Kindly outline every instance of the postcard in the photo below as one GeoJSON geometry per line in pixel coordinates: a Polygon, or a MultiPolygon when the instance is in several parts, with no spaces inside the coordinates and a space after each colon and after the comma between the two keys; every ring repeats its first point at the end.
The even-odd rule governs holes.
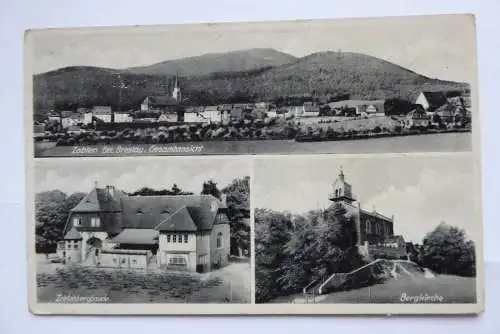
{"type": "Polygon", "coordinates": [[[475,18],[467,14],[258,22],[210,23],[123,27],[100,27],[28,30],[25,34],[26,221],[27,227],[29,309],[36,314],[288,315],[341,314],[476,314],[484,310],[481,199],[481,180],[475,18]]]}

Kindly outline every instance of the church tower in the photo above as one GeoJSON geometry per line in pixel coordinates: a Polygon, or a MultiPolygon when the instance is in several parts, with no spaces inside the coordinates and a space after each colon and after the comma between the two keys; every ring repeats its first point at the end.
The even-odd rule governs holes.
{"type": "Polygon", "coordinates": [[[352,203],[356,200],[353,198],[351,185],[345,181],[345,177],[341,166],[338,177],[333,184],[333,193],[330,193],[329,200],[333,202],[352,203]]]}
{"type": "Polygon", "coordinates": [[[172,98],[176,100],[177,102],[181,102],[181,91],[178,85],[178,76],[176,75],[175,79],[175,83],[172,94],[172,98]]]}

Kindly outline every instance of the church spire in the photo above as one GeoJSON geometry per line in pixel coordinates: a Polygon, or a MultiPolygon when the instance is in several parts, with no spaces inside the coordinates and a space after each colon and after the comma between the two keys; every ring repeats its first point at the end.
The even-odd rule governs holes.
{"type": "Polygon", "coordinates": [[[175,79],[174,86],[172,94],[172,98],[179,102],[180,102],[181,98],[181,93],[180,89],[178,85],[178,74],[176,73],[175,79]]]}
{"type": "Polygon", "coordinates": [[[340,167],[339,177],[341,181],[344,181],[344,178],[343,167],[341,164],[340,167]]]}

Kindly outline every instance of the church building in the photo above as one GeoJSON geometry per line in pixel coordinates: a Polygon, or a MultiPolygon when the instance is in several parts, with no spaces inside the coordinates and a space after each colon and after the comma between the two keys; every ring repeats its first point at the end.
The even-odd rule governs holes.
{"type": "Polygon", "coordinates": [[[66,264],[78,264],[104,267],[127,268],[157,268],[203,272],[219,268],[228,264],[230,247],[230,230],[225,197],[220,200],[211,195],[139,196],[130,196],[112,186],[101,188],[95,186],[70,212],[64,233],[64,238],[58,244],[57,252],[66,264]]]}
{"type": "Polygon", "coordinates": [[[345,175],[341,169],[338,177],[333,184],[333,192],[329,195],[329,200],[336,204],[342,205],[350,216],[354,219],[356,231],[356,245],[360,253],[364,256],[372,259],[377,258],[387,258],[406,259],[406,246],[403,236],[394,236],[394,214],[389,217],[384,215],[374,210],[370,211],[363,209],[360,204],[353,195],[352,187],[345,179],[345,175]]]}
{"type": "Polygon", "coordinates": [[[184,122],[185,109],[182,105],[182,94],[178,82],[178,78],[176,75],[174,86],[171,92],[169,85],[162,85],[159,90],[159,91],[144,97],[141,103],[140,109],[140,113],[149,115],[156,114],[159,116],[159,121],[168,122],[184,122]]]}

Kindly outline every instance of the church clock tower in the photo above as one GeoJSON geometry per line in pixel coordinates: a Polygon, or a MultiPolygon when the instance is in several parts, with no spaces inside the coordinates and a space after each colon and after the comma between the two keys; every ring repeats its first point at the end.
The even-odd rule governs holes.
{"type": "Polygon", "coordinates": [[[341,166],[338,177],[333,184],[333,193],[330,193],[329,200],[333,202],[347,203],[351,204],[356,200],[353,198],[351,185],[345,181],[345,177],[341,166]]]}

